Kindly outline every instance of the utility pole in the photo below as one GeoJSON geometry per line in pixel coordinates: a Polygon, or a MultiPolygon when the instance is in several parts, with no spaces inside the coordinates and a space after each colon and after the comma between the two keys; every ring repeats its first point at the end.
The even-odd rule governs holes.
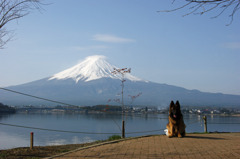
{"type": "Polygon", "coordinates": [[[124,83],[126,80],[125,81],[124,76],[126,73],[130,73],[131,72],[131,68],[127,69],[129,68],[125,68],[119,69],[114,68],[114,71],[111,73],[116,74],[121,74],[121,83],[122,83],[121,85],[122,89],[121,93],[122,97],[122,103],[121,101],[122,105],[122,138],[125,138],[125,128],[124,113],[125,113],[124,110],[124,83]]]}

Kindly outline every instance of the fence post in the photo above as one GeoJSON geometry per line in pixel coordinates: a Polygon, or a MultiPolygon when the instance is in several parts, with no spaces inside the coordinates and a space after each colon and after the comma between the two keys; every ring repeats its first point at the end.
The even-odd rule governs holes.
{"type": "Polygon", "coordinates": [[[122,138],[125,138],[125,122],[126,121],[122,120],[122,138]]]}
{"type": "Polygon", "coordinates": [[[30,134],[30,149],[34,149],[33,148],[34,143],[33,145],[34,142],[34,133],[32,131],[30,134]]]}
{"type": "Polygon", "coordinates": [[[204,132],[207,133],[207,117],[205,116],[203,116],[204,124],[204,132]]]}

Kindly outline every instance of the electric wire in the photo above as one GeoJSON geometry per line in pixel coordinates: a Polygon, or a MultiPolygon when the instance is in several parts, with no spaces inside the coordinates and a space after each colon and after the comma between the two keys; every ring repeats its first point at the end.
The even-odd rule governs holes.
{"type": "Polygon", "coordinates": [[[77,105],[70,104],[62,102],[61,102],[54,100],[49,99],[36,96],[24,93],[20,92],[5,88],[0,87],[0,89],[10,92],[14,93],[19,94],[30,97],[43,100],[55,103],[64,105],[78,107],[77,105]]]}

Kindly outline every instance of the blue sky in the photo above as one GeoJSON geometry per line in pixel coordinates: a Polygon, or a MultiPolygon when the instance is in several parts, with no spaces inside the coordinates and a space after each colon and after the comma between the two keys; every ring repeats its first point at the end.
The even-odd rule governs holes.
{"type": "Polygon", "coordinates": [[[191,15],[183,17],[185,13],[190,12],[187,8],[175,12],[167,13],[160,13],[156,11],[170,9],[179,6],[181,2],[173,4],[169,1],[155,0],[120,0],[52,0],[45,0],[46,3],[51,3],[51,5],[44,6],[44,11],[34,11],[29,15],[9,24],[7,28],[14,31],[15,35],[13,40],[7,44],[5,49],[0,50],[0,86],[3,87],[20,84],[36,80],[50,76],[74,65],[88,56],[95,55],[103,55],[107,57],[109,62],[119,67],[128,67],[132,68],[132,74],[140,78],[154,82],[170,84],[190,89],[196,89],[206,92],[217,92],[240,95],[240,70],[239,68],[240,52],[239,13],[237,13],[233,22],[229,27],[225,25],[229,23],[228,12],[217,18],[211,20],[211,17],[217,14],[214,10],[211,14],[201,15],[191,15]]]}

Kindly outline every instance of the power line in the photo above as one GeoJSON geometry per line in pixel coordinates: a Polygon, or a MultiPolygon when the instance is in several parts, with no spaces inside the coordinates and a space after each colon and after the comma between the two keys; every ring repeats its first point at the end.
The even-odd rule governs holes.
{"type": "Polygon", "coordinates": [[[69,106],[73,106],[77,107],[77,105],[74,105],[70,104],[57,101],[49,99],[36,96],[24,93],[16,91],[13,90],[0,87],[0,89],[14,93],[19,94],[26,96],[28,96],[34,98],[39,99],[51,102],[60,104],[69,106]]]}

